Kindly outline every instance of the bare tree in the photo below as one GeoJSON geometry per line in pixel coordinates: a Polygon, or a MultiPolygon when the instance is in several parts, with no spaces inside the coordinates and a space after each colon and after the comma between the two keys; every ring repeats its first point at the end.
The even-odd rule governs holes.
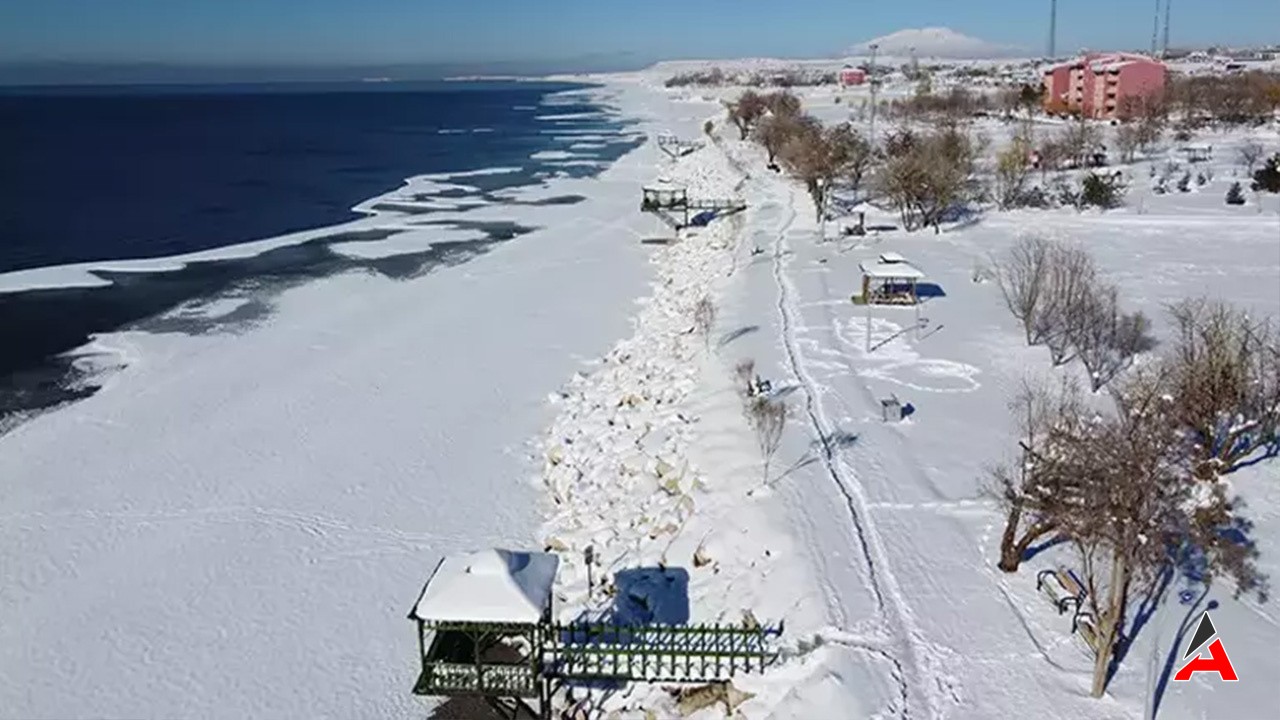
{"type": "Polygon", "coordinates": [[[876,178],[878,188],[898,210],[904,226],[908,230],[931,226],[938,232],[944,215],[953,208],[978,197],[980,188],[971,180],[979,143],[960,125],[949,125],[928,135],[917,135],[908,131],[895,133],[886,141],[885,153],[886,159],[876,178]]]}
{"type": "Polygon", "coordinates": [[[1016,572],[1031,545],[1058,531],[1060,517],[1067,514],[1077,495],[1075,478],[1058,462],[1061,438],[1071,433],[1076,425],[1084,421],[1086,415],[1078,385],[1065,376],[1056,385],[1025,379],[1009,406],[1017,419],[1019,428],[1019,460],[1015,469],[1003,464],[989,471],[995,492],[1006,512],[1006,524],[1001,538],[999,568],[1005,572],[1016,572]]]}
{"type": "Polygon", "coordinates": [[[1137,146],[1147,151],[1160,140],[1168,121],[1169,106],[1164,96],[1158,93],[1147,93],[1122,97],[1116,113],[1127,122],[1126,127],[1132,127],[1133,139],[1137,146]]]}
{"type": "Polygon", "coordinates": [[[996,96],[996,103],[1002,113],[1006,118],[1010,118],[1016,113],[1021,110],[1023,106],[1021,100],[1021,86],[1017,85],[1013,85],[1000,89],[996,96]]]}
{"type": "Polygon", "coordinates": [[[764,103],[769,112],[776,116],[799,116],[802,106],[800,99],[792,93],[784,90],[771,93],[764,97],[764,103]]]}
{"type": "Polygon", "coordinates": [[[715,306],[709,297],[703,296],[696,305],[694,311],[694,321],[696,330],[703,338],[705,347],[709,351],[710,336],[715,324],[716,312],[715,306]]]}
{"type": "Polygon", "coordinates": [[[1042,143],[1039,150],[1040,158],[1041,182],[1044,183],[1047,179],[1048,172],[1060,170],[1063,162],[1068,157],[1068,152],[1059,139],[1049,138],[1042,143]]]}
{"type": "Polygon", "coordinates": [[[855,195],[861,190],[862,184],[875,159],[875,149],[869,140],[850,128],[850,132],[839,137],[839,141],[843,143],[844,160],[842,170],[843,178],[846,182],[848,187],[855,195]]]}
{"type": "Polygon", "coordinates": [[[1086,165],[1087,157],[1099,144],[1099,129],[1082,115],[1064,129],[1061,136],[1060,143],[1065,150],[1067,156],[1073,160],[1076,167],[1082,167],[1086,165]]]}
{"type": "Polygon", "coordinates": [[[1117,289],[1109,284],[1094,283],[1093,291],[1083,298],[1077,310],[1080,315],[1068,326],[1069,339],[1089,374],[1092,389],[1096,392],[1129,366],[1136,355],[1154,347],[1154,341],[1150,334],[1150,322],[1141,312],[1124,313],[1120,310],[1117,289]]]}
{"type": "Polygon", "coordinates": [[[1229,472],[1261,447],[1277,448],[1277,434],[1280,427],[1280,347],[1271,318],[1255,319],[1244,311],[1221,302],[1199,299],[1182,301],[1168,309],[1175,330],[1166,360],[1178,401],[1177,415],[1180,425],[1188,430],[1196,463],[1196,476],[1208,481],[1229,472]]]}
{"type": "Polygon", "coordinates": [[[998,284],[1008,309],[1022,323],[1027,344],[1034,344],[1036,330],[1040,320],[1039,314],[1043,309],[1042,301],[1048,281],[1049,268],[1052,249],[1051,243],[1042,237],[1032,235],[1021,238],[1000,258],[993,260],[992,264],[998,284]]]}
{"type": "Polygon", "coordinates": [[[1079,391],[1067,379],[1057,388],[1026,384],[1011,406],[1021,422],[1022,467],[1016,474],[1003,469],[994,474],[1009,513],[1001,546],[1000,569],[1014,572],[1032,543],[1051,535],[1071,541],[1084,591],[1081,619],[1083,632],[1095,652],[1092,695],[1100,696],[1132,638],[1126,631],[1126,611],[1136,597],[1158,598],[1160,575],[1171,571],[1185,553],[1193,553],[1207,579],[1226,578],[1234,581],[1236,592],[1265,592],[1265,579],[1255,567],[1256,549],[1223,531],[1248,526],[1224,492],[1199,493],[1176,421],[1177,401],[1166,370],[1158,366],[1129,376],[1113,393],[1115,411],[1099,413],[1082,402],[1079,391]]]}
{"type": "Polygon", "coordinates": [[[762,396],[751,398],[747,405],[748,420],[756,435],[758,444],[763,457],[763,481],[767,483],[771,461],[779,447],[787,419],[787,408],[784,400],[762,396]]]}
{"type": "Polygon", "coordinates": [[[763,115],[767,108],[764,97],[752,90],[747,90],[729,108],[728,114],[729,118],[739,129],[741,139],[746,140],[752,127],[763,115]]]}
{"type": "Polygon", "coordinates": [[[1137,148],[1141,145],[1140,130],[1136,124],[1123,124],[1116,129],[1115,138],[1115,145],[1120,154],[1121,161],[1127,163],[1133,162],[1137,148]]]}
{"type": "Polygon", "coordinates": [[[817,219],[821,221],[825,214],[831,188],[836,179],[847,176],[855,162],[860,163],[861,171],[865,171],[865,164],[870,162],[870,146],[847,123],[825,128],[814,120],[800,124],[782,148],[780,158],[791,173],[803,181],[814,203],[817,219]]]}
{"type": "Polygon", "coordinates": [[[1025,194],[1026,182],[1029,175],[1028,157],[1030,150],[1029,142],[1016,136],[1012,143],[1003,151],[998,154],[996,163],[995,182],[996,201],[1003,210],[1019,206],[1025,194]]]}
{"type": "Polygon", "coordinates": [[[1263,156],[1265,151],[1261,143],[1254,139],[1249,139],[1238,148],[1238,159],[1248,174],[1252,174],[1255,166],[1263,156]]]}
{"type": "Polygon", "coordinates": [[[735,376],[739,383],[739,390],[740,394],[744,399],[754,394],[755,374],[755,365],[754,360],[748,359],[744,359],[738,363],[735,369],[735,376]]]}
{"type": "Polygon", "coordinates": [[[1079,329],[1079,323],[1088,315],[1085,308],[1098,283],[1096,266],[1092,256],[1082,245],[1054,243],[1050,250],[1049,264],[1043,302],[1033,329],[1033,343],[1044,342],[1050,350],[1054,366],[1063,364],[1072,359],[1072,338],[1079,329]]]}
{"type": "Polygon", "coordinates": [[[798,127],[792,117],[770,114],[761,120],[754,129],[753,136],[758,143],[766,149],[768,165],[773,166],[781,149],[789,142],[798,127]]]}
{"type": "Polygon", "coordinates": [[[1205,577],[1233,579],[1236,593],[1255,591],[1265,597],[1264,579],[1255,566],[1256,549],[1226,536],[1223,530],[1241,525],[1236,506],[1221,493],[1209,496],[1195,492],[1196,481],[1190,469],[1174,419],[1176,406],[1165,371],[1160,368],[1130,376],[1115,393],[1117,412],[1080,426],[1083,431],[1069,440],[1063,454],[1081,484],[1080,502],[1067,515],[1058,517],[1059,531],[1074,540],[1095,649],[1092,695],[1101,697],[1118,659],[1132,639],[1125,634],[1126,611],[1134,597],[1156,594],[1159,577],[1177,562],[1177,554],[1191,548],[1205,577]]]}

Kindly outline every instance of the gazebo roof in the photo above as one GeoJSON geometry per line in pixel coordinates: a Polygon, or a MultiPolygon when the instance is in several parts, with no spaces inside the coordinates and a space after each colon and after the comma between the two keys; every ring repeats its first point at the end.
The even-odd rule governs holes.
{"type": "Polygon", "coordinates": [[[687,188],[683,185],[677,184],[666,178],[658,178],[658,179],[645,185],[641,188],[646,192],[668,193],[677,192],[684,192],[687,188]]]}
{"type": "Polygon", "coordinates": [[[559,558],[551,553],[491,549],[445,557],[437,566],[410,614],[410,618],[428,621],[463,622],[491,622],[533,624],[539,622],[550,601],[559,558]]]}
{"type": "Polygon", "coordinates": [[[892,279],[915,280],[923,279],[926,274],[906,261],[889,263],[862,261],[859,266],[864,276],[877,279],[892,279]]]}

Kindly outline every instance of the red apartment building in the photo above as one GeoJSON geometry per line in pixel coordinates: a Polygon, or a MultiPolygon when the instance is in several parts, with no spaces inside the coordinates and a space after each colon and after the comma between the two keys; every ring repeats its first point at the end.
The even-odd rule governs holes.
{"type": "Polygon", "coordinates": [[[1166,80],[1167,68],[1163,63],[1146,56],[1128,53],[1090,53],[1073,61],[1056,66],[1045,71],[1043,104],[1046,112],[1056,114],[1069,112],[1082,114],[1091,118],[1110,119],[1118,117],[1123,98],[1157,94],[1163,91],[1166,80]]]}

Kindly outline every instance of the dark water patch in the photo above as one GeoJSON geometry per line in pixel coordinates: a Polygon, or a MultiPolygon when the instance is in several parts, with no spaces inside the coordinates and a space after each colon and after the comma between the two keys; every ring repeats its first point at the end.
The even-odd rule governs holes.
{"type": "MultiPolygon", "coordinates": [[[[476,221],[454,220],[440,220],[415,223],[419,225],[429,225],[483,232],[490,241],[500,241],[509,240],[536,231],[539,227],[523,225],[512,221],[476,221]]],[[[451,243],[441,243],[440,247],[444,247],[451,243]]]]}
{"type": "Polygon", "coordinates": [[[375,211],[386,212],[392,212],[407,215],[421,215],[456,212],[464,212],[487,206],[485,203],[465,203],[443,207],[425,207],[393,202],[381,202],[373,204],[370,208],[375,211]]]}
{"type": "Polygon", "coordinates": [[[423,201],[439,198],[454,199],[468,198],[476,195],[479,192],[473,188],[450,188],[434,193],[419,193],[412,196],[414,200],[423,201]]]}
{"type": "Polygon", "coordinates": [[[539,207],[572,205],[588,200],[586,196],[575,194],[569,194],[533,200],[524,200],[490,194],[486,194],[482,196],[489,204],[508,206],[539,207]]]}
{"type": "Polygon", "coordinates": [[[330,244],[340,242],[377,241],[384,240],[406,231],[398,229],[376,228],[372,229],[349,231],[319,236],[308,242],[324,242],[330,244]]]}
{"type": "Polygon", "coordinates": [[[503,241],[532,230],[515,223],[469,223],[475,229],[487,232],[485,238],[469,241],[440,243],[425,250],[381,258],[353,258],[332,251],[331,245],[338,242],[377,241],[397,233],[380,230],[340,233],[266,251],[253,257],[193,262],[180,269],[154,272],[94,270],[92,274],[112,283],[103,287],[46,289],[0,295],[0,337],[7,339],[0,352],[0,432],[12,426],[16,415],[46,409],[92,395],[99,387],[75,368],[66,354],[84,346],[96,334],[122,330],[193,335],[244,331],[270,318],[277,297],[286,290],[317,279],[360,270],[398,281],[418,278],[439,267],[455,266],[485,253],[503,241]],[[235,309],[217,316],[200,312],[201,304],[227,299],[243,301],[235,309]]]}
{"type": "Polygon", "coordinates": [[[570,194],[529,201],[508,201],[508,204],[530,206],[554,206],[571,205],[586,201],[587,197],[582,195],[570,194]]]}

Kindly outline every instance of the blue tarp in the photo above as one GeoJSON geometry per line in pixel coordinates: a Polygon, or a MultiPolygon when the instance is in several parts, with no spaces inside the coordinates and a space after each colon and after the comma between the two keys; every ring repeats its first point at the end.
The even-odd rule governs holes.
{"type": "Polygon", "coordinates": [[[716,217],[716,212],[711,210],[700,212],[691,218],[690,222],[690,226],[701,227],[705,226],[716,217]]]}

